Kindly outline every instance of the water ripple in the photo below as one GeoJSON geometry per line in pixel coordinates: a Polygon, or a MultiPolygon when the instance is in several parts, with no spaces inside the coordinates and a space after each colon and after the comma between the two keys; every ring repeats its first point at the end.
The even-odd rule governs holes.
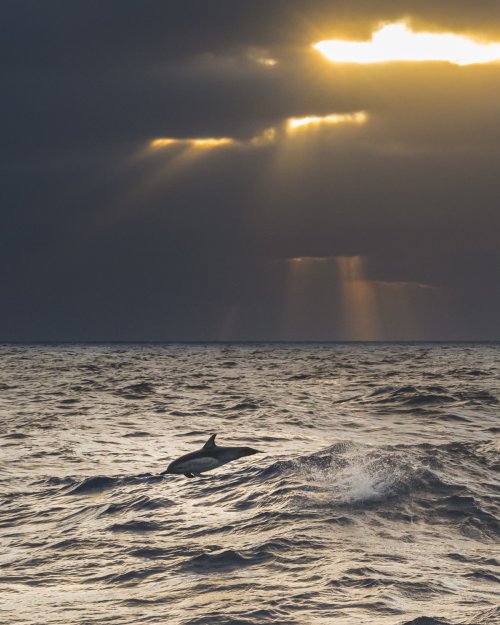
{"type": "Polygon", "coordinates": [[[384,625],[492,625],[500,620],[498,608],[499,560],[494,551],[500,534],[498,412],[500,393],[500,346],[491,345],[199,345],[6,346],[0,349],[2,360],[0,390],[5,427],[0,436],[0,523],[2,534],[0,565],[1,621],[7,625],[77,625],[93,623],[199,625],[324,625],[328,623],[384,625]],[[160,474],[172,459],[199,447],[216,431],[222,444],[255,446],[262,453],[231,463],[198,479],[160,474]]]}

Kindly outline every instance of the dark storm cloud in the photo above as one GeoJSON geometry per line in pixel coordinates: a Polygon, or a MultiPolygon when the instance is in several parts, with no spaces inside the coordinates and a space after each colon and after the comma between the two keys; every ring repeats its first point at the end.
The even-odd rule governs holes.
{"type": "Polygon", "coordinates": [[[395,64],[383,67],[339,67],[325,61],[310,47],[314,41],[335,35],[367,37],[379,21],[408,18],[417,26],[500,39],[500,8],[497,2],[402,2],[228,1],[141,2],[15,2],[3,1],[2,73],[2,170],[4,174],[1,262],[4,270],[1,339],[349,338],[342,326],[342,292],[324,287],[339,278],[330,264],[305,263],[302,274],[283,258],[367,256],[364,279],[372,283],[386,320],[379,338],[405,338],[405,325],[391,333],[389,319],[398,317],[383,282],[392,281],[413,304],[421,325],[406,338],[499,338],[498,236],[500,229],[498,166],[500,75],[499,65],[466,67],[395,64]],[[175,168],[175,156],[185,148],[148,153],[147,144],[156,137],[232,137],[241,144],[206,151],[175,168]],[[288,117],[367,111],[368,123],[287,136],[284,125],[288,117]],[[249,141],[270,126],[277,129],[276,141],[256,146],[249,141]],[[440,288],[424,295],[406,282],[440,288]],[[254,62],[259,55],[278,60],[273,67],[254,62]]]}

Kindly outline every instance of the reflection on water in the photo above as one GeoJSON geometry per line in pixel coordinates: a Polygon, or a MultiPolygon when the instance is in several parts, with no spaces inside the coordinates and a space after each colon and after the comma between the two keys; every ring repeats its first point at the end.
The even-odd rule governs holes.
{"type": "MultiPolygon", "coordinates": [[[[500,621],[498,607],[499,560],[495,554],[499,528],[498,483],[499,451],[500,347],[493,345],[268,345],[8,346],[1,348],[0,524],[2,535],[0,554],[0,621],[7,624],[166,623],[177,625],[248,624],[341,625],[452,624],[493,624],[500,621]],[[218,432],[220,444],[256,446],[265,453],[233,462],[199,479],[158,475],[174,457],[198,448],[212,432],[218,432]]],[[[347,283],[357,270],[346,264],[347,283]]]]}

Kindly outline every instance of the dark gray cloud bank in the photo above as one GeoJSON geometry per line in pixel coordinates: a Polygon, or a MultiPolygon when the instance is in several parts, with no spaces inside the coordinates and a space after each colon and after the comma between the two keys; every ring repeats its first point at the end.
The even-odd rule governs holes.
{"type": "Polygon", "coordinates": [[[2,305],[0,309],[0,340],[159,340],[500,339],[500,64],[459,66],[443,63],[340,66],[326,61],[310,45],[321,39],[337,37],[367,38],[379,22],[408,18],[417,29],[466,33],[482,40],[500,41],[500,7],[497,1],[454,2],[226,1],[51,1],[2,0],[1,74],[2,158],[1,231],[2,305]],[[367,122],[314,126],[287,133],[287,118],[351,113],[365,111],[367,122]],[[194,137],[230,137],[234,143],[212,148],[195,148],[181,141],[194,137]],[[150,141],[163,137],[182,142],[152,151],[150,141]],[[261,133],[274,127],[274,137],[261,133]],[[275,66],[258,61],[275,59],[275,66]]]}

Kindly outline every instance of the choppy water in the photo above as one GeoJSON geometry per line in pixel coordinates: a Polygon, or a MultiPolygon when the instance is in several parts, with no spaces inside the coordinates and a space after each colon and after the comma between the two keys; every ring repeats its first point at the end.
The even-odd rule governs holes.
{"type": "Polygon", "coordinates": [[[0,622],[4,624],[102,624],[237,625],[278,623],[284,625],[500,624],[499,513],[500,345],[267,345],[7,346],[0,347],[0,464],[0,622]],[[218,432],[219,444],[255,446],[264,452],[222,467],[200,479],[157,475],[173,458],[199,447],[212,432],[218,432]]]}

